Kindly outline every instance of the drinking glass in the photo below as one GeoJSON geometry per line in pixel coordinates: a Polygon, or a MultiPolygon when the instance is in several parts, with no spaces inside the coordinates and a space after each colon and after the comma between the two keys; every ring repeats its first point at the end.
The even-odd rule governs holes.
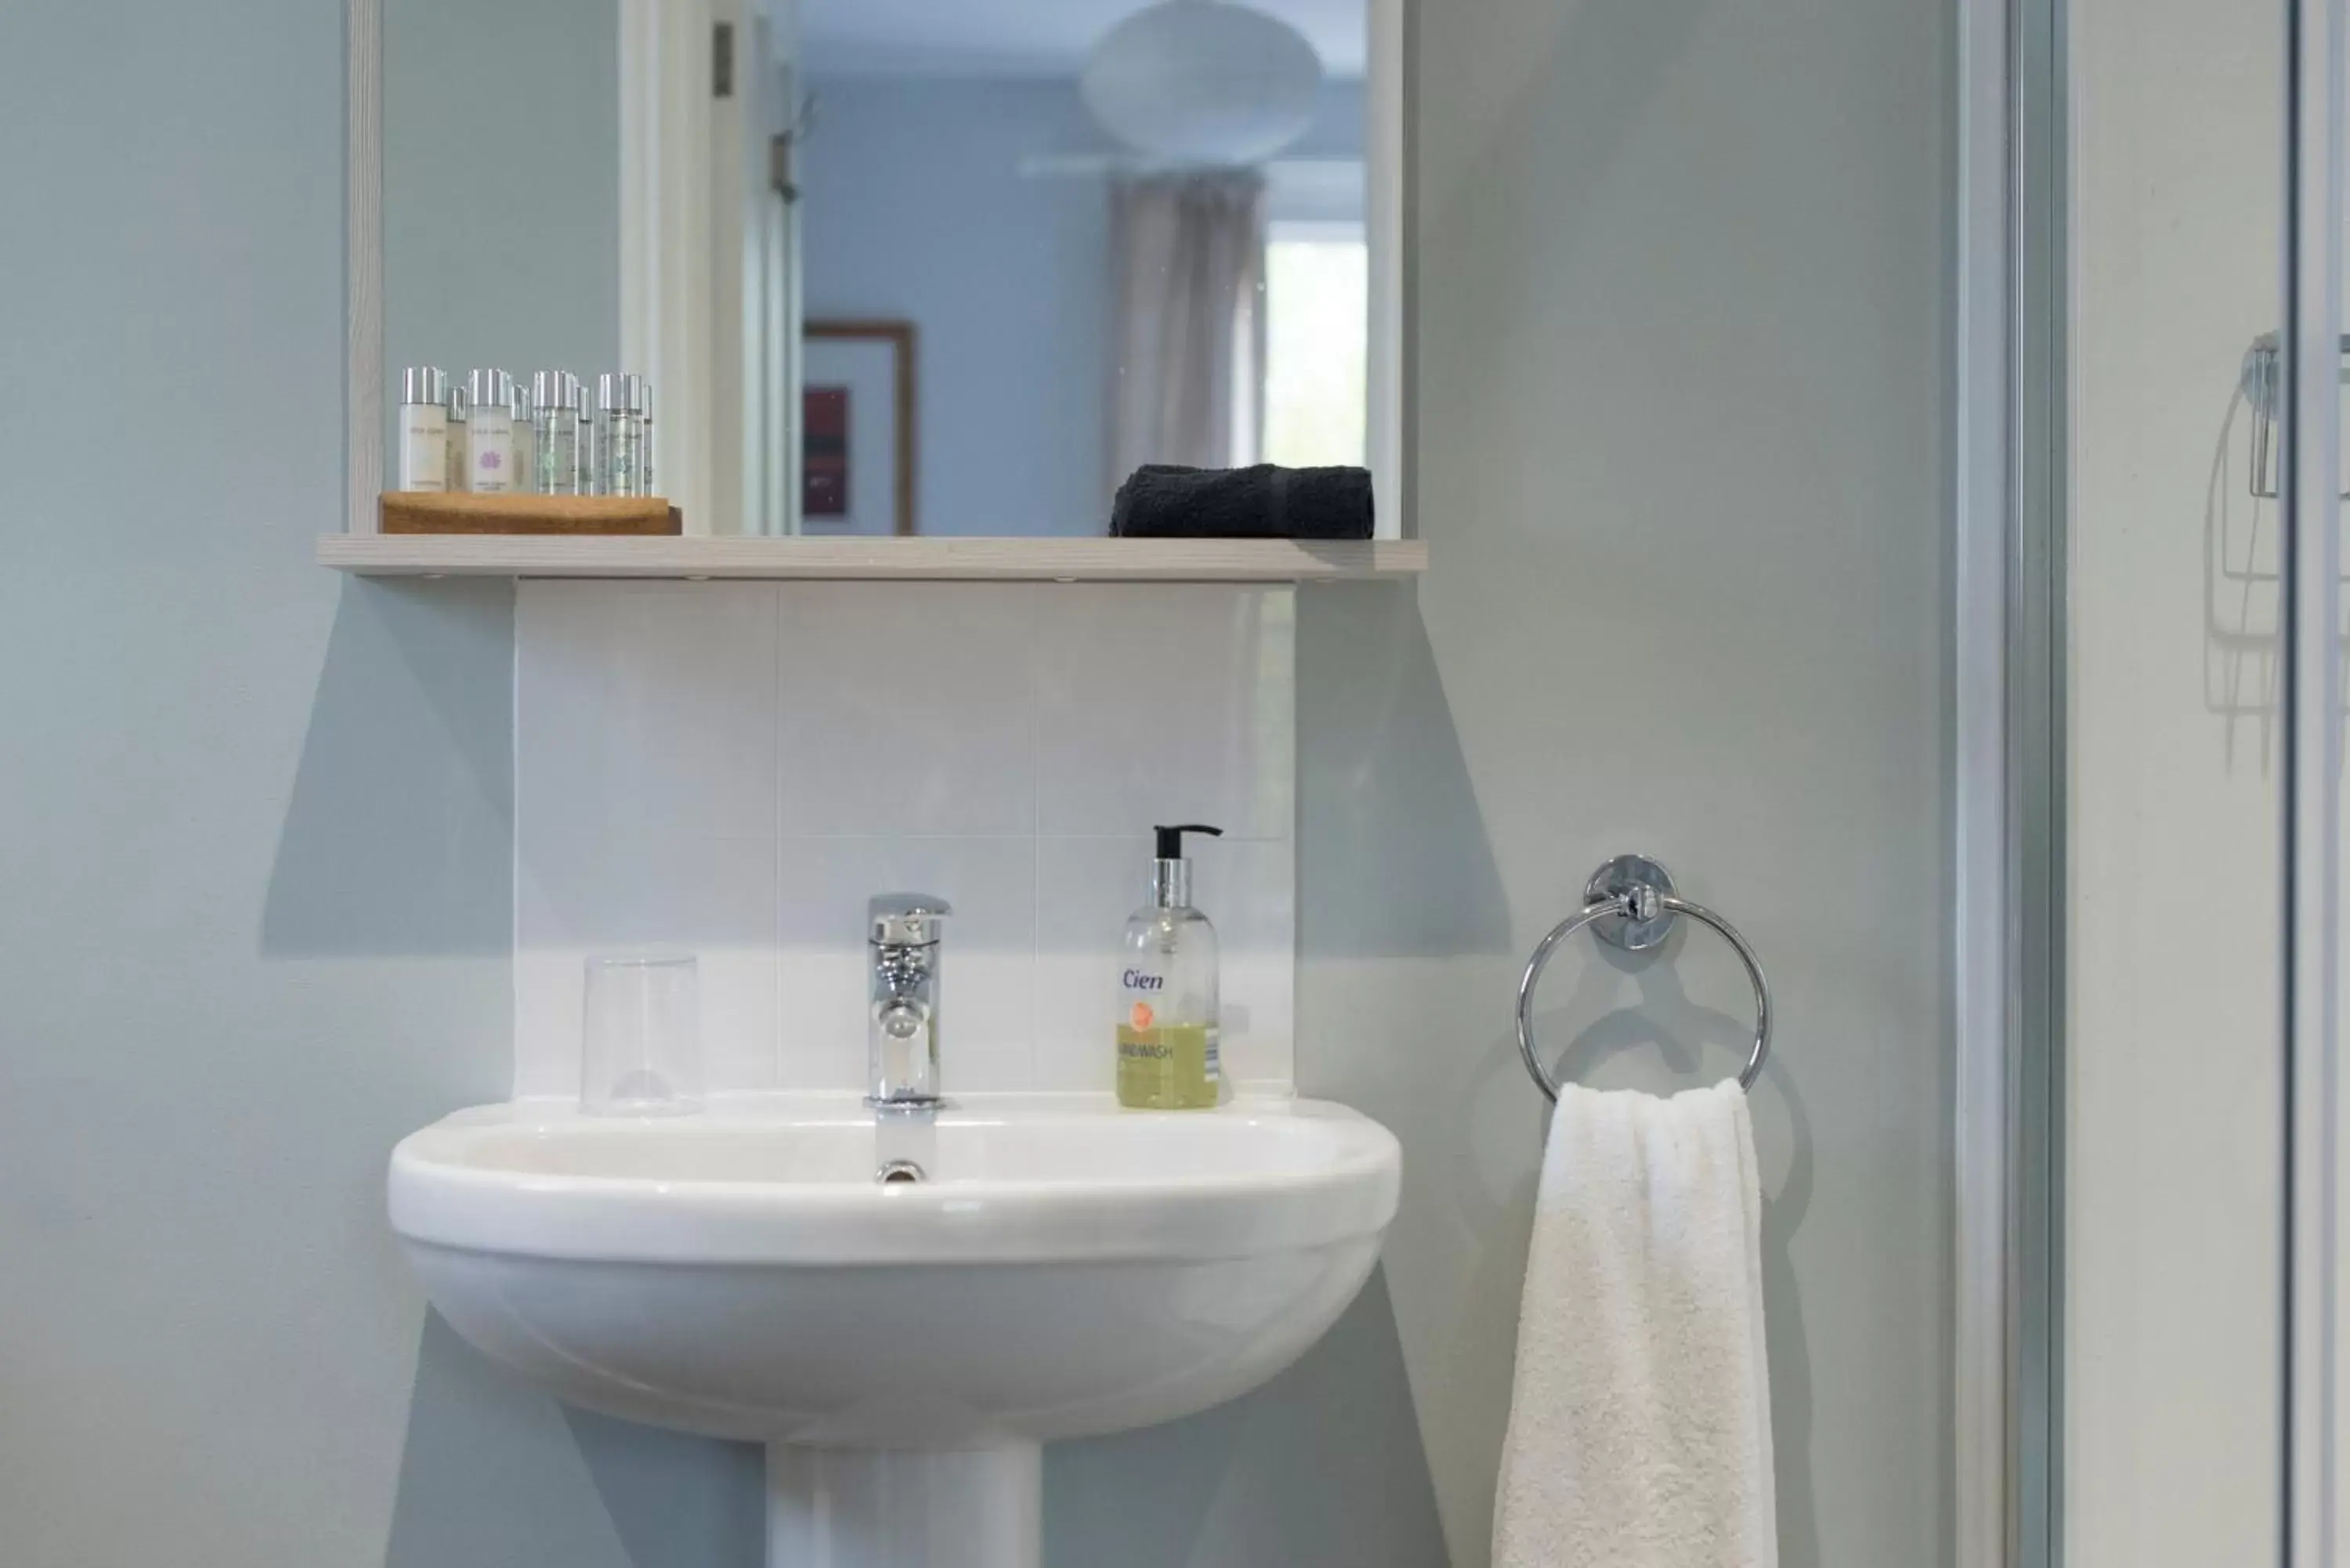
{"type": "Polygon", "coordinates": [[[702,1101],[697,961],[690,956],[594,956],[586,961],[581,1106],[588,1114],[630,1116],[686,1114],[699,1109],[702,1101]]]}

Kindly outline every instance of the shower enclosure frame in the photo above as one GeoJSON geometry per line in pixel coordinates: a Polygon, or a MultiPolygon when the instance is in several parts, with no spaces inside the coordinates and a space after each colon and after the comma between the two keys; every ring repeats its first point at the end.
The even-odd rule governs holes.
{"type": "Polygon", "coordinates": [[[2064,0],[1963,0],[1959,10],[1954,603],[1953,1029],[1955,1067],[1954,1559],[1960,1568],[2054,1568],[2060,1547],[2061,1365],[2065,862],[2066,435],[2067,118],[2064,0]]]}
{"type": "Polygon", "coordinates": [[[2337,1559],[2336,1497],[2342,1480],[2337,1443],[2339,1274],[2338,1071],[2343,708],[2341,494],[2341,352],[2345,150],[2345,0],[2286,0],[2285,222],[2282,387],[2280,695],[2283,723],[2283,1096],[2280,1109],[2282,1158],[2279,1559],[2284,1568],[2331,1568],[2337,1559]]]}
{"type": "MultiPolygon", "coordinates": [[[[2063,1557],[2067,775],[2070,178],[2067,0],[1961,0],[1959,16],[1954,604],[1956,1209],[1956,1560],[1961,1568],[2055,1568],[2063,1557]]],[[[2282,937],[2274,976],[2282,1005],[2282,1093],[2277,1108],[2281,1198],[2276,1558],[2282,1568],[2332,1568],[2340,1552],[2341,1261],[2343,1076],[2339,1071],[2344,671],[2340,482],[2345,95],[2345,0],[2282,0],[2286,38],[2280,144],[2284,178],[2279,677],[2282,937]]]]}

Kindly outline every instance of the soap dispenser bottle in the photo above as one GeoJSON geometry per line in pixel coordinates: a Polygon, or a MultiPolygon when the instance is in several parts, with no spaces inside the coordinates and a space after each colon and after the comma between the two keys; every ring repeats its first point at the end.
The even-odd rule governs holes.
{"type": "Polygon", "coordinates": [[[1118,1101],[1128,1108],[1160,1110],[1210,1108],[1218,1103],[1220,1092],[1219,951],[1213,926],[1191,902],[1191,867],[1181,844],[1184,834],[1222,835],[1213,826],[1157,826],[1150,901],[1128,921],[1120,951],[1117,1073],[1118,1101]]]}

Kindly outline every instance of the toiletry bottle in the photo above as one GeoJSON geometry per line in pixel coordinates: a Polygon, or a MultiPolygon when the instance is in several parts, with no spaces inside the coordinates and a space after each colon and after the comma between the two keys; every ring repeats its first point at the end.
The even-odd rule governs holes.
{"type": "Polygon", "coordinates": [[[505,493],[515,489],[511,378],[503,370],[477,369],[469,373],[466,388],[468,489],[473,493],[505,493]]]}
{"type": "Polygon", "coordinates": [[[464,384],[462,380],[450,384],[448,390],[445,446],[448,463],[445,488],[449,493],[467,490],[469,475],[468,422],[464,384]]]}
{"type": "Polygon", "coordinates": [[[599,427],[594,408],[584,383],[574,387],[577,399],[576,410],[575,439],[577,467],[577,493],[584,495],[601,494],[602,468],[599,427]]]}
{"type": "Polygon", "coordinates": [[[432,367],[414,367],[404,370],[399,418],[400,435],[397,468],[397,489],[403,492],[441,492],[446,489],[448,471],[447,387],[442,371],[432,367]]]}
{"type": "Polygon", "coordinates": [[[535,489],[536,471],[535,410],[528,387],[521,380],[514,380],[512,386],[510,410],[514,451],[511,475],[512,488],[518,492],[530,493],[535,489]]]}
{"type": "Polygon", "coordinates": [[[598,376],[598,455],[599,465],[598,493],[626,496],[643,495],[644,429],[642,380],[635,375],[605,373],[598,376]]]}
{"type": "Polygon", "coordinates": [[[1157,826],[1150,902],[1128,921],[1119,954],[1117,1080],[1119,1103],[1131,1109],[1206,1109],[1218,1104],[1221,1080],[1218,943],[1211,921],[1191,904],[1191,863],[1183,855],[1182,836],[1189,832],[1222,836],[1212,826],[1157,826]]]}
{"type": "Polygon", "coordinates": [[[542,370],[533,375],[531,388],[534,430],[534,492],[542,494],[576,494],[579,479],[577,449],[578,388],[577,379],[564,372],[542,370]]]}

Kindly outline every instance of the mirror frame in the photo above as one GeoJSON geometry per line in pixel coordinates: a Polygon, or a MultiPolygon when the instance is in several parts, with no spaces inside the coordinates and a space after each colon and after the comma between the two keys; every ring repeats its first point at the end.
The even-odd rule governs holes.
{"type": "MultiPolygon", "coordinates": [[[[1407,320],[1411,282],[1409,46],[1418,0],[1365,0],[1368,34],[1366,80],[1366,223],[1369,252],[1367,460],[1381,495],[1376,536],[1384,539],[1417,537],[1407,434],[1411,383],[1407,320]]],[[[375,534],[385,462],[383,131],[383,0],[346,0],[346,531],[375,534]]],[[[619,0],[622,234],[619,241],[623,341],[642,341],[629,319],[659,308],[650,279],[658,247],[657,203],[639,199],[649,174],[635,151],[660,125],[660,73],[644,57],[664,35],[707,39],[709,26],[745,0],[619,0]]],[[[702,411],[664,392],[665,417],[696,420],[702,411]]],[[[647,367],[664,387],[662,363],[647,367]]]]}

